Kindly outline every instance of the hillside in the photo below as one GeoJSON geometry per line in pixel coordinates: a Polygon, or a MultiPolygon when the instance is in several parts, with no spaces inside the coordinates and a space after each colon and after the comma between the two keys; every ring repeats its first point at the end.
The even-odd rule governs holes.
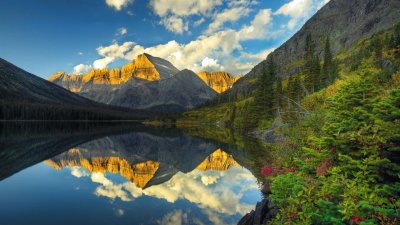
{"type": "MultiPolygon", "coordinates": [[[[268,143],[264,150],[270,154],[271,159],[260,168],[260,174],[266,183],[263,188],[268,190],[266,195],[280,210],[278,216],[269,219],[271,224],[397,224],[398,220],[400,160],[399,156],[400,110],[400,22],[388,29],[372,34],[371,37],[358,40],[353,46],[343,50],[331,59],[329,40],[324,43],[323,62],[317,60],[317,54],[312,47],[302,52],[307,56],[304,67],[292,76],[282,79],[278,75],[274,61],[269,59],[265,68],[255,83],[257,87],[256,91],[247,98],[220,104],[210,104],[185,113],[178,121],[178,125],[184,127],[207,123],[240,131],[248,135],[259,137],[268,143]]],[[[243,224],[254,219],[255,212],[251,212],[243,218],[243,224]]],[[[256,211],[263,209],[257,206],[256,211]]]]}
{"type": "Polygon", "coordinates": [[[147,113],[108,106],[90,100],[69,91],[52,83],[25,71],[10,63],[3,59],[0,59],[0,102],[1,110],[0,119],[54,119],[56,120],[63,119],[67,120],[72,119],[111,119],[134,118],[144,118],[147,113]]]}
{"type": "MultiPolygon", "coordinates": [[[[270,54],[277,66],[278,72],[278,76],[285,77],[298,73],[304,66],[304,52],[307,33],[312,33],[314,41],[316,44],[316,51],[322,58],[323,46],[324,41],[328,37],[331,42],[331,48],[333,55],[337,55],[341,51],[353,46],[358,40],[366,38],[379,31],[388,29],[398,22],[400,22],[400,1],[396,0],[331,0],[322,8],[309,20],[305,24],[300,30],[287,41],[270,54]]],[[[228,90],[225,94],[221,95],[218,101],[227,101],[230,99],[250,94],[255,88],[255,81],[257,76],[261,73],[261,69],[266,66],[267,60],[263,60],[241,79],[233,85],[232,89],[228,90]]]]}

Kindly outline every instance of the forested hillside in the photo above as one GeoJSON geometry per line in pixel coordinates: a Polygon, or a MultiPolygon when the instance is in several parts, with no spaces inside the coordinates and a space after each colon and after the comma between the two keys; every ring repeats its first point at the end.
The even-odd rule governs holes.
{"type": "Polygon", "coordinates": [[[276,76],[276,66],[271,57],[257,80],[257,89],[250,97],[226,103],[206,106],[184,114],[183,118],[178,120],[178,124],[189,124],[199,120],[204,123],[215,123],[246,132],[265,129],[285,138],[269,144],[272,149],[272,161],[259,170],[261,174],[270,183],[271,195],[269,196],[280,209],[279,215],[274,219],[273,224],[397,224],[399,216],[400,162],[400,23],[388,30],[376,33],[372,37],[358,41],[353,47],[333,57],[328,37],[320,48],[324,48],[322,60],[316,52],[316,43],[311,32],[306,36],[302,71],[286,79],[276,76]]]}

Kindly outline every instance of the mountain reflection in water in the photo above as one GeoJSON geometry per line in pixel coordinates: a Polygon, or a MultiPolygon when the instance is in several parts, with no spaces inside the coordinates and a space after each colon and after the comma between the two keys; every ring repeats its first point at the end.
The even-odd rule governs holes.
{"type": "Polygon", "coordinates": [[[189,136],[176,129],[153,129],[136,125],[119,132],[109,128],[96,128],[94,133],[89,130],[82,132],[80,127],[67,135],[41,134],[36,133],[34,139],[27,137],[30,135],[18,135],[19,141],[14,141],[9,137],[3,137],[0,158],[4,164],[0,165],[2,181],[0,181],[0,207],[7,210],[0,210],[0,224],[30,224],[35,221],[41,224],[52,224],[56,220],[63,224],[85,224],[89,223],[102,224],[235,224],[241,217],[252,209],[261,196],[258,190],[257,180],[248,169],[241,166],[230,152],[234,153],[241,150],[212,141],[189,136]],[[36,185],[26,186],[21,185],[22,180],[29,183],[40,182],[36,185]],[[32,200],[32,194],[42,198],[38,201],[32,200]],[[66,144],[70,139],[76,146],[66,144]],[[51,187],[60,185],[60,191],[51,187]],[[22,157],[26,155],[31,156],[34,152],[35,157],[22,157]],[[30,167],[19,172],[26,167],[30,167]]]}

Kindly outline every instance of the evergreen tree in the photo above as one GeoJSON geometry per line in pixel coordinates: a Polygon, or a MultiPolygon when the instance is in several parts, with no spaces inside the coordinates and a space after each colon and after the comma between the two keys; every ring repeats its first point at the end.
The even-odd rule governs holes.
{"type": "Polygon", "coordinates": [[[323,73],[322,76],[322,85],[327,86],[332,83],[335,79],[333,66],[333,58],[330,46],[330,40],[328,37],[325,42],[324,55],[323,73]]]}
{"type": "Polygon", "coordinates": [[[315,49],[312,39],[311,34],[308,34],[306,39],[305,50],[305,86],[309,94],[314,92],[315,88],[316,80],[318,77],[316,73],[319,69],[318,70],[316,66],[315,49]]]}
{"type": "Polygon", "coordinates": [[[400,49],[400,23],[396,25],[393,37],[393,45],[394,45],[393,47],[398,49],[399,47],[400,49]]]}
{"type": "Polygon", "coordinates": [[[262,114],[266,112],[267,112],[268,102],[268,93],[267,95],[268,89],[268,74],[265,68],[265,66],[262,67],[261,73],[258,77],[257,82],[257,86],[254,97],[254,102],[255,110],[262,114]]]}
{"type": "Polygon", "coordinates": [[[281,112],[281,110],[283,103],[283,94],[282,81],[281,77],[277,77],[276,81],[275,92],[275,97],[274,108],[275,106],[277,116],[279,116],[281,112]]]}
{"type": "Polygon", "coordinates": [[[320,90],[323,86],[323,82],[321,78],[321,72],[320,59],[318,55],[315,55],[314,58],[313,62],[312,73],[314,77],[314,91],[316,91],[320,90]]]}
{"type": "Polygon", "coordinates": [[[273,109],[275,97],[274,99],[274,84],[276,77],[276,70],[274,62],[272,57],[269,57],[267,61],[267,69],[263,66],[262,71],[257,81],[257,88],[255,92],[254,101],[255,106],[257,110],[261,117],[272,118],[274,114],[274,109],[273,109]]]}
{"type": "Polygon", "coordinates": [[[379,65],[383,58],[383,46],[380,38],[378,37],[376,37],[374,41],[374,47],[376,60],[379,65]]]}

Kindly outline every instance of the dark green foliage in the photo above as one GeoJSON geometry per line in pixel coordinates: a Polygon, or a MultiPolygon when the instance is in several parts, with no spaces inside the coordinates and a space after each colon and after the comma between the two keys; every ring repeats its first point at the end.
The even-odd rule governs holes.
{"type": "Polygon", "coordinates": [[[318,54],[316,54],[315,49],[315,45],[312,39],[311,34],[308,34],[306,39],[305,56],[305,66],[304,70],[305,76],[304,83],[308,94],[310,94],[314,92],[319,90],[323,85],[324,81],[321,81],[321,71],[320,60],[318,54]]]}
{"type": "Polygon", "coordinates": [[[375,58],[376,58],[377,65],[381,66],[382,62],[381,64],[383,57],[383,45],[381,39],[378,37],[376,37],[374,41],[375,58]]]}
{"type": "Polygon", "coordinates": [[[305,82],[305,87],[309,93],[313,93],[314,91],[315,83],[314,64],[315,50],[311,35],[312,34],[308,34],[306,39],[305,56],[305,70],[304,68],[305,75],[304,84],[305,82]]]}
{"type": "Polygon", "coordinates": [[[283,104],[284,99],[283,98],[283,94],[282,79],[281,77],[277,77],[276,81],[275,90],[275,96],[274,107],[276,110],[276,115],[279,116],[280,116],[283,104]]]}
{"type": "Polygon", "coordinates": [[[329,38],[327,38],[325,42],[324,54],[323,73],[322,71],[321,81],[320,81],[322,86],[324,87],[329,85],[332,84],[337,77],[337,73],[335,67],[335,65],[333,61],[333,56],[331,51],[330,42],[329,38]]]}
{"type": "Polygon", "coordinates": [[[255,92],[254,99],[254,109],[260,114],[260,118],[271,118],[274,114],[274,108],[273,110],[274,102],[274,86],[276,75],[276,70],[274,62],[272,57],[269,57],[267,63],[267,69],[263,68],[261,74],[258,78],[257,83],[257,88],[255,92]]]}
{"type": "Polygon", "coordinates": [[[0,120],[124,120],[145,118],[152,115],[143,111],[140,116],[138,112],[134,112],[127,109],[115,110],[105,108],[103,109],[87,106],[89,107],[82,107],[64,104],[30,103],[8,102],[4,101],[0,101],[0,120]]]}

